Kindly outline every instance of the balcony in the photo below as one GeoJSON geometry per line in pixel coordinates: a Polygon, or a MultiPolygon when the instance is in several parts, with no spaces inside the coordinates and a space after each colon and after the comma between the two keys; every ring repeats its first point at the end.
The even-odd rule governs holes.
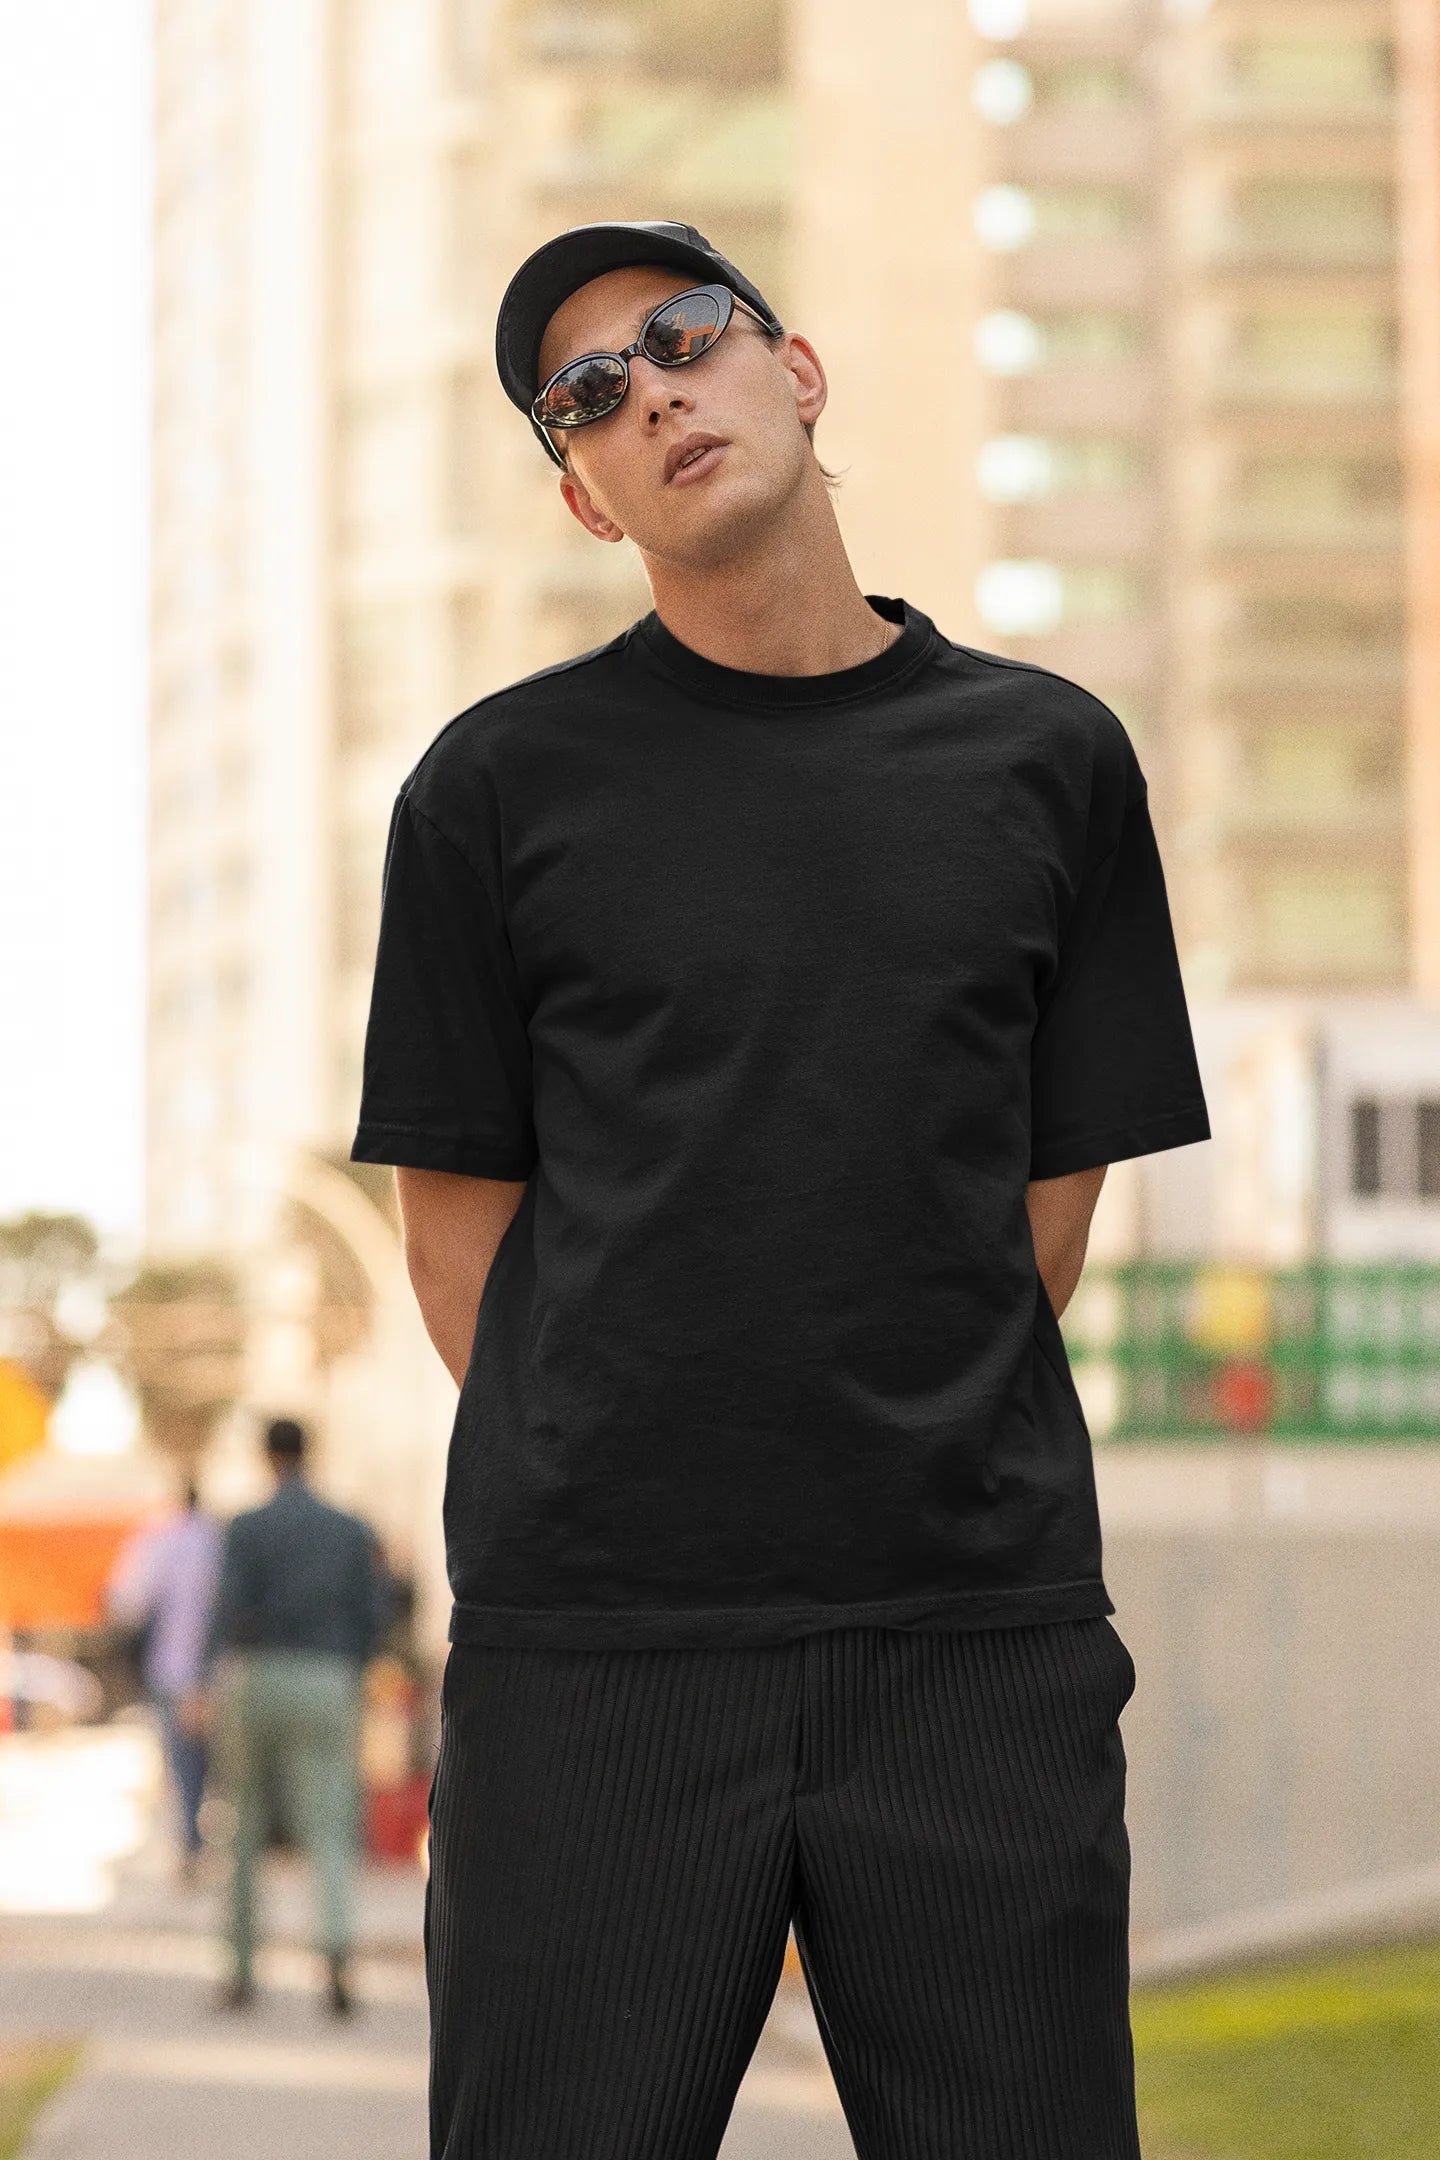
{"type": "Polygon", "coordinates": [[[1025,185],[1072,182],[1126,185],[1143,184],[1149,174],[1153,152],[1153,130],[1143,108],[1122,107],[1099,115],[1087,108],[1042,107],[995,138],[1002,175],[1025,185]]]}
{"type": "Polygon", "coordinates": [[[1309,130],[1331,134],[1338,132],[1385,134],[1394,127],[1396,99],[1387,88],[1310,98],[1279,86],[1220,84],[1197,93],[1191,109],[1192,120],[1202,126],[1250,131],[1309,130]]]}
{"type": "Polygon", "coordinates": [[[537,189],[551,197],[580,198],[590,216],[596,196],[643,194],[661,184],[668,199],[736,209],[777,209],[787,199],[791,177],[792,133],[789,100],[772,86],[715,98],[701,85],[651,83],[613,95],[590,99],[571,138],[552,144],[532,172],[537,189]]]}
{"type": "Polygon", "coordinates": [[[1067,308],[1132,308],[1148,304],[1152,295],[1153,268],[1149,237],[1142,231],[1131,237],[1041,241],[1003,257],[1000,275],[1008,304],[1041,312],[1067,308]]]}
{"type": "Polygon", "coordinates": [[[1269,858],[1282,852],[1309,851],[1319,842],[1328,850],[1353,851],[1369,862],[1387,852],[1399,853],[1405,845],[1406,819],[1404,800],[1398,792],[1353,792],[1321,799],[1277,790],[1236,790],[1208,813],[1209,828],[1215,841],[1269,858]]]}
{"type": "Polygon", "coordinates": [[[1404,539],[1404,517],[1399,503],[1380,509],[1346,511],[1338,508],[1326,515],[1263,504],[1234,504],[1216,512],[1207,527],[1207,545],[1216,552],[1229,550],[1324,555],[1351,551],[1368,557],[1398,552],[1404,539]]]}
{"type": "Polygon", "coordinates": [[[1396,247],[1394,228],[1389,219],[1358,223],[1289,220],[1253,221],[1238,219],[1219,222],[1195,240],[1194,255],[1205,266],[1220,271],[1266,272],[1284,269],[1314,272],[1393,269],[1396,247]]]}
{"type": "Polygon", "coordinates": [[[1228,405],[1258,405],[1359,406],[1382,412],[1394,406],[1398,391],[1397,369],[1393,366],[1345,367],[1310,366],[1239,360],[1218,366],[1210,380],[1213,401],[1228,405]]]}
{"type": "Polygon", "coordinates": [[[1004,425],[1018,432],[1051,433],[1089,432],[1104,433],[1142,432],[1152,426],[1158,393],[1158,375],[1149,362],[1138,359],[1120,359],[1102,365],[1046,368],[1032,375],[997,380],[992,393],[1004,425]]]}
{"type": "Polygon", "coordinates": [[[1349,692],[1400,694],[1404,683],[1404,649],[1398,638],[1344,641],[1267,640],[1243,634],[1218,636],[1209,645],[1204,671],[1211,694],[1266,691],[1349,692]]]}
{"type": "Polygon", "coordinates": [[[1007,556],[1048,558],[1065,563],[1080,559],[1125,560],[1149,557],[1156,545],[1158,508],[1151,490],[1130,488],[1110,494],[1063,494],[1038,502],[996,507],[999,550],[1007,556]]]}

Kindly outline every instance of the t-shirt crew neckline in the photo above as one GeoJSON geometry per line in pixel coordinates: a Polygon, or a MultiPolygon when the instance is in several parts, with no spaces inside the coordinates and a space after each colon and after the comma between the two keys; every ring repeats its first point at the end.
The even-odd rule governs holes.
{"type": "Polygon", "coordinates": [[[935,632],[931,619],[901,597],[865,594],[866,601],[883,619],[900,625],[900,634],[882,651],[851,667],[812,675],[781,675],[731,668],[702,656],[673,635],[653,608],[637,624],[639,650],[698,697],[726,706],[783,709],[825,707],[869,696],[896,683],[926,656],[935,632]]]}

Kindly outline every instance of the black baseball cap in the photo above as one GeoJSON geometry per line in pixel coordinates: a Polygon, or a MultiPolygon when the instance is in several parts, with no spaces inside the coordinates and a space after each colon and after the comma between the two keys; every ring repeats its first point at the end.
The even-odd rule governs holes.
{"type": "Polygon", "coordinates": [[[496,364],[506,395],[526,416],[549,456],[557,457],[548,437],[529,411],[539,388],[539,356],[545,329],[556,310],[571,293],[597,275],[632,264],[659,264],[694,273],[696,282],[725,284],[778,332],[784,327],[756,287],[693,226],[673,220],[592,223],[569,228],[531,253],[513,275],[501,301],[496,326],[496,364]]]}

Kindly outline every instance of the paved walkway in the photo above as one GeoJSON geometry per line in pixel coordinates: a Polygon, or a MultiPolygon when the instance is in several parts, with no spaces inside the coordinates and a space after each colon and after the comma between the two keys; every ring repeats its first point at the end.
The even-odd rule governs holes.
{"type": "MultiPolygon", "coordinates": [[[[422,2160],[425,2152],[426,2012],[422,1975],[414,1962],[389,1953],[361,1957],[356,1973],[360,2010],[351,2022],[333,2022],[322,2009],[319,1962],[297,1945],[271,1945],[257,1962],[262,1995],[254,2011],[238,2017],[216,2013],[209,2000],[222,1961],[215,1943],[191,1927],[135,1928],[106,1920],[26,1919],[0,1922],[0,2035],[85,2035],[83,2072],[47,2109],[26,2150],[26,2160],[243,2160],[281,2154],[292,2160],[422,2160]]],[[[721,2160],[854,2160],[802,1986],[785,1981],[738,2099],[721,2160]]]]}
{"type": "MultiPolygon", "coordinates": [[[[91,1911],[28,1909],[23,1877],[31,1850],[11,1839],[9,1912],[0,1900],[0,2037],[78,2037],[85,2047],[82,2070],[43,2112],[24,2160],[368,2160],[424,2160],[426,2143],[427,2015],[421,1948],[424,1879],[417,1869],[368,1868],[360,1884],[355,2018],[336,2022],[324,2011],[322,1964],[306,1946],[312,1917],[308,1874],[294,1857],[270,1854],[262,1878],[263,1947],[256,1962],[261,1997],[251,2012],[225,2015],[212,2006],[226,1960],[215,1931],[224,1888],[218,1863],[206,1885],[187,1891],[177,1887],[166,1830],[154,1821],[108,1872],[103,1905],[91,1911]]],[[[786,1976],[739,2096],[720,2160],[854,2160],[802,1982],[786,1976]]],[[[45,1809],[36,1807],[28,1828],[39,1864],[45,1809]]]]}

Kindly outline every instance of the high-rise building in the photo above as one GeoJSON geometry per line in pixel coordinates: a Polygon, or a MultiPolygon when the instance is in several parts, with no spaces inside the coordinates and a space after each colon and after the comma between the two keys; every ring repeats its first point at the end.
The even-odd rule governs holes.
{"type": "Polygon", "coordinates": [[[792,228],[798,326],[813,330],[830,371],[835,410],[824,443],[848,470],[837,506],[863,584],[906,591],[957,638],[1059,670],[1112,703],[1134,735],[1160,801],[1166,601],[1163,544],[1164,371],[1157,323],[1164,279],[1158,218],[1163,133],[1154,83],[1155,8],[1145,0],[916,0],[888,14],[837,0],[794,0],[792,54],[797,146],[792,228]]]}
{"type": "Polygon", "coordinates": [[[1440,998],[1440,12],[1432,0],[1398,0],[1396,15],[1397,99],[1403,431],[1407,517],[1407,782],[1411,987],[1425,1000],[1440,998]]]}
{"type": "Polygon", "coordinates": [[[159,1250],[232,1247],[264,1235],[299,1149],[344,1153],[354,1126],[388,811],[403,773],[447,718],[501,683],[607,638],[649,604],[635,549],[593,544],[557,500],[552,469],[500,390],[493,363],[494,313],[514,265],[555,230],[596,217],[682,214],[710,232],[785,307],[789,127],[779,0],[714,9],[683,0],[598,9],[436,0],[158,0],[149,1158],[149,1240],[159,1250]]]}
{"type": "Polygon", "coordinates": [[[151,845],[150,1235],[158,1249],[231,1247],[263,1234],[299,1149],[343,1155],[354,1125],[387,815],[400,777],[446,719],[503,682],[605,639],[649,604],[635,549],[595,545],[559,502],[554,473],[494,377],[494,310],[514,265],[559,228],[601,216],[683,215],[754,273],[785,321],[815,339],[831,382],[816,448],[845,474],[836,506],[863,588],[906,592],[954,636],[1058,669],[1110,701],[1132,732],[1150,779],[1185,965],[1194,989],[1386,989],[1440,978],[1436,634],[1415,535],[1436,531],[1436,397],[1424,357],[1435,306],[1436,161],[1430,0],[907,0],[885,15],[851,0],[616,0],[608,7],[498,0],[157,0],[156,364],[151,845]],[[1401,445],[1417,452],[1407,518],[1401,445]]]}
{"type": "Polygon", "coordinates": [[[1409,965],[1404,767],[1406,630],[1396,182],[1395,12],[1389,0],[1215,0],[1174,10],[1163,51],[1167,126],[1168,560],[1171,641],[1166,724],[1171,751],[1178,915],[1193,982],[1210,991],[1277,988],[1370,991],[1404,987],[1409,965]]]}
{"type": "Polygon", "coordinates": [[[988,170],[969,213],[988,271],[988,298],[974,328],[974,363],[984,389],[988,421],[970,491],[987,538],[974,600],[982,643],[1078,680],[1116,709],[1135,741],[1161,812],[1167,806],[1163,732],[1167,596],[1163,544],[1164,373],[1159,328],[1164,272],[1156,204],[1161,188],[1163,139],[1154,93],[1153,8],[1120,0],[1037,0],[1029,7],[976,0],[970,15],[986,34],[967,90],[965,124],[985,138],[988,170]]]}

